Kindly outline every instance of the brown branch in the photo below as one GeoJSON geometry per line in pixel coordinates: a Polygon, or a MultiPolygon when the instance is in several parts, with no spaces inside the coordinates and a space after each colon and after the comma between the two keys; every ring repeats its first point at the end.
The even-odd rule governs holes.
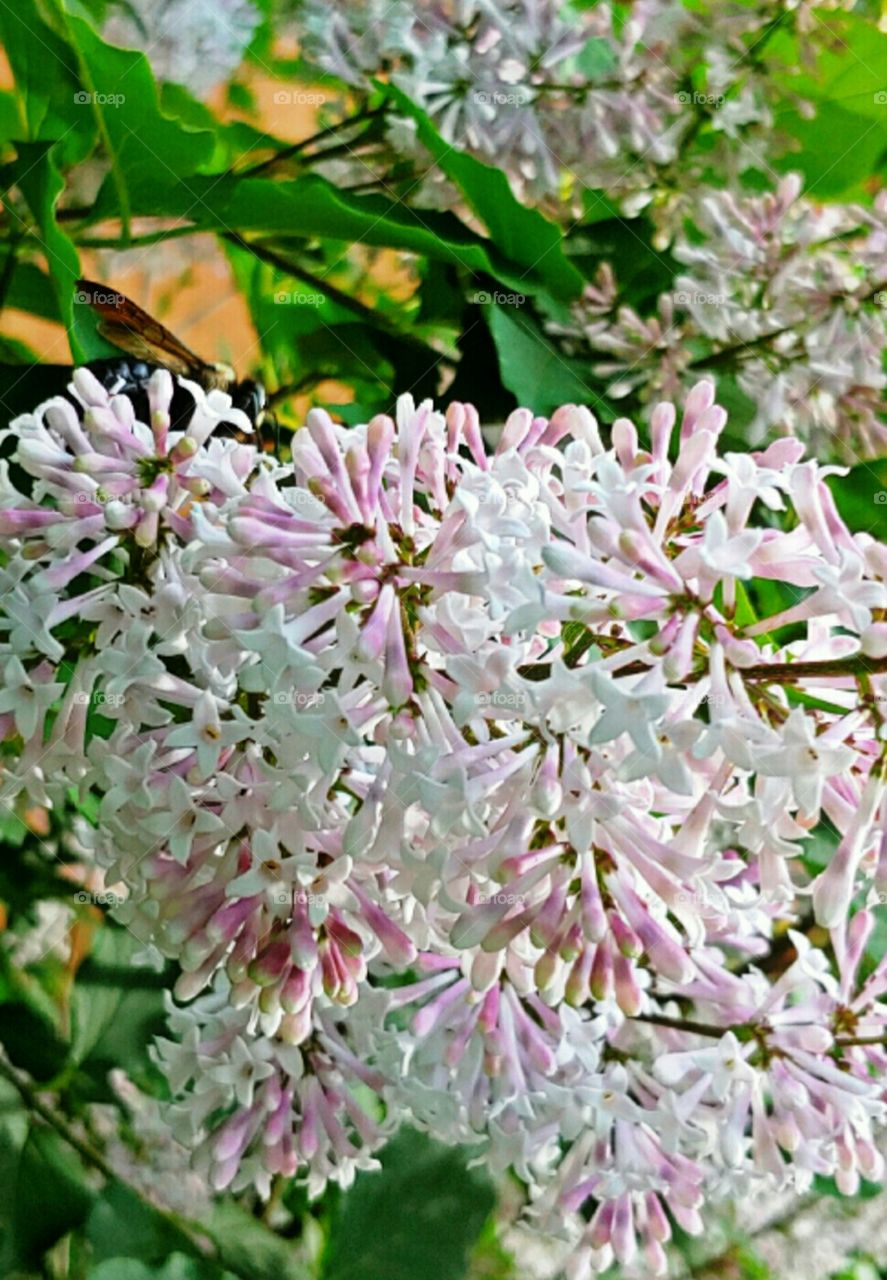
{"type": "Polygon", "coordinates": [[[720,1027],[710,1024],[657,1014],[637,1014],[631,1021],[642,1022],[671,1029],[680,1030],[712,1038],[720,1038],[728,1032],[749,1031],[750,1024],[731,1025],[720,1027]]]}
{"type": "MultiPolygon", "coordinates": [[[[732,667],[733,671],[745,680],[763,683],[792,684],[798,680],[822,678],[856,677],[863,675],[887,674],[887,658],[867,658],[855,657],[846,659],[834,659],[755,664],[745,667],[732,667]]],[[[643,674],[653,669],[650,664],[639,660],[633,660],[621,666],[612,666],[611,671],[622,675],[643,674]]],[[[519,673],[526,678],[536,680],[544,679],[550,672],[550,663],[537,663],[519,667],[519,673]]],[[[685,683],[696,683],[706,672],[698,671],[685,676],[685,683]]]]}

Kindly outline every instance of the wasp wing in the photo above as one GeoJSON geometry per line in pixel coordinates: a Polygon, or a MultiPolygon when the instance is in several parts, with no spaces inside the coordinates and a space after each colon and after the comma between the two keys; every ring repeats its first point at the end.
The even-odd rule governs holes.
{"type": "Polygon", "coordinates": [[[124,295],[108,286],[80,279],[77,284],[79,300],[87,302],[99,317],[98,331],[111,343],[135,358],[163,366],[180,375],[189,377],[203,385],[214,383],[218,377],[216,369],[198,356],[166,328],[124,295]]]}

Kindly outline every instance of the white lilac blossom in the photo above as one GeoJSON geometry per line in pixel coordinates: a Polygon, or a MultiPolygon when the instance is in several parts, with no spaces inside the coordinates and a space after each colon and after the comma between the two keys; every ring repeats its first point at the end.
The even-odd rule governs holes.
{"type": "Polygon", "coordinates": [[[170,1122],[212,1188],[256,1186],[264,1196],[276,1175],[300,1177],[314,1195],[331,1179],[346,1185],[402,1122],[410,1122],[525,1180],[532,1222],[573,1241],[576,1278],[618,1263],[629,1272],[661,1274],[673,1226],[698,1232],[705,1198],[751,1185],[807,1187],[815,1175],[833,1175],[844,1192],[883,1174],[874,1134],[884,1115],[887,962],[868,948],[886,886],[887,547],[842,522],[822,468],[791,438],[742,456],[718,448],[727,417],[706,380],[687,393],[679,426],[672,403],[655,406],[646,445],[629,419],[616,420],[606,441],[588,409],[566,404],[548,418],[516,409],[490,447],[473,406],[399,400],[396,413],[347,430],[316,409],[293,440],[291,465],[213,432],[234,414],[226,397],[191,386],[193,419],[170,426],[171,375],[152,375],[149,424],[80,369],[69,392],[11,423],[0,487],[3,799],[53,806],[91,798],[96,820],[86,842],[107,883],[125,887],[115,913],[152,955],[178,967],[168,1036],[155,1049],[174,1099],[170,1122]]]}
{"type": "Polygon", "coordinates": [[[887,445],[884,359],[887,348],[887,201],[881,193],[870,210],[851,205],[819,205],[802,195],[799,175],[784,177],[775,192],[757,197],[712,190],[694,196],[692,234],[678,229],[671,251],[683,268],[652,314],[643,317],[621,303],[613,271],[608,267],[576,307],[577,326],[560,331],[570,352],[592,350],[593,368],[616,398],[632,394],[647,403],[685,393],[704,367],[733,378],[753,409],[746,431],[754,444],[778,434],[796,434],[822,454],[852,461],[882,453],[887,445]]]}
{"type": "MultiPolygon", "coordinates": [[[[309,0],[301,14],[301,35],[306,57],[350,87],[368,93],[375,78],[389,79],[429,113],[447,142],[503,167],[524,195],[549,202],[552,212],[573,210],[573,189],[580,208],[583,189],[606,187],[608,194],[643,207],[666,168],[676,160],[683,140],[709,116],[717,139],[734,138],[743,128],[769,126],[771,116],[765,79],[758,71],[764,51],[760,36],[777,12],[772,3],[698,14],[676,0],[646,0],[625,14],[612,4],[561,6],[545,0],[425,0],[416,4],[338,0],[331,5],[309,0]],[[710,65],[710,83],[699,90],[697,68],[710,65]],[[755,61],[746,57],[748,43],[757,48],[755,61]]],[[[389,129],[393,155],[412,154],[427,161],[410,122],[396,116],[389,129]]],[[[362,156],[359,181],[376,161],[362,156]]]]}
{"type": "Polygon", "coordinates": [[[129,0],[112,11],[104,29],[104,37],[113,43],[145,51],[158,79],[184,84],[196,95],[204,97],[234,72],[239,65],[260,21],[259,10],[248,0],[129,0]]]}

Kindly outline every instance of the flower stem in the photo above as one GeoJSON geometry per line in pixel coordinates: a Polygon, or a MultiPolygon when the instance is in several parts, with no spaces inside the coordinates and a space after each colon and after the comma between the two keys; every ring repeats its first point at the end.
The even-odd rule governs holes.
{"type": "Polygon", "coordinates": [[[671,1029],[680,1030],[712,1038],[719,1038],[731,1031],[735,1032],[744,1028],[746,1024],[738,1026],[731,1025],[720,1027],[710,1024],[657,1014],[637,1014],[632,1020],[636,1022],[642,1022],[671,1029]]]}

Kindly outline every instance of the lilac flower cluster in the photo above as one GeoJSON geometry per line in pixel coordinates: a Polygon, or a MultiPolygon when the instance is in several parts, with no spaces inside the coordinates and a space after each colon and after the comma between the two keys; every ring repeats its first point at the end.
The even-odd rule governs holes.
{"type": "Polygon", "coordinates": [[[671,403],[653,409],[649,449],[623,418],[606,445],[589,410],[566,404],[547,419],[516,409],[491,445],[471,405],[398,402],[396,413],[347,430],[313,409],[286,465],[215,431],[221,421],[249,428],[224,395],[187,384],[196,408],[185,426],[170,423],[171,375],[151,376],[149,423],[81,368],[70,391],[10,425],[0,486],[3,798],[49,805],[93,797],[92,857],[129,896],[115,913],[148,947],[179,966],[169,1035],[155,1050],[175,1099],[170,1122],[213,1188],[269,1187],[274,1175],[299,1175],[314,1194],[331,1178],[345,1185],[404,1121],[521,1176],[539,1229],[568,1235],[576,1280],[611,1264],[659,1275],[673,1225],[699,1232],[705,1196],[833,1174],[844,1192],[883,1173],[874,1133],[884,1116],[887,963],[868,947],[886,886],[887,547],[840,520],[823,469],[787,438],[755,454],[718,454],[726,416],[707,381],[688,392],[679,426],[671,403]]]}
{"type": "Polygon", "coordinates": [[[691,235],[681,224],[691,205],[683,203],[668,212],[664,236],[683,269],[646,318],[621,303],[616,274],[607,265],[576,307],[575,324],[557,327],[566,350],[597,360],[593,367],[616,399],[633,393],[646,403],[684,394],[705,366],[732,378],[755,410],[746,430],[753,444],[781,434],[797,434],[820,454],[854,462],[887,450],[884,360],[887,347],[887,200],[879,194],[871,210],[848,204],[817,204],[803,196],[799,175],[784,177],[775,192],[756,197],[711,189],[694,193],[691,235]]]}
{"type": "MultiPolygon", "coordinates": [[[[524,195],[551,201],[551,211],[570,212],[572,187],[605,187],[609,195],[645,204],[665,167],[677,160],[682,143],[707,115],[719,139],[735,140],[750,127],[763,131],[772,121],[766,82],[747,55],[780,11],[771,3],[696,13],[676,0],[646,0],[627,9],[607,3],[563,7],[544,0],[426,0],[416,4],[339,0],[332,5],[309,0],[301,13],[301,41],[307,58],[357,91],[369,92],[375,78],[389,79],[430,114],[447,141],[503,168],[524,195]],[[693,91],[702,64],[709,66],[708,83],[693,91]]],[[[391,132],[393,155],[426,157],[409,122],[398,119],[391,132]]]]}
{"type": "Polygon", "coordinates": [[[105,39],[115,44],[144,51],[157,79],[186,85],[193,94],[205,99],[221,83],[228,79],[240,64],[261,20],[259,10],[248,0],[129,0],[124,4],[112,7],[103,32],[105,39]]]}

